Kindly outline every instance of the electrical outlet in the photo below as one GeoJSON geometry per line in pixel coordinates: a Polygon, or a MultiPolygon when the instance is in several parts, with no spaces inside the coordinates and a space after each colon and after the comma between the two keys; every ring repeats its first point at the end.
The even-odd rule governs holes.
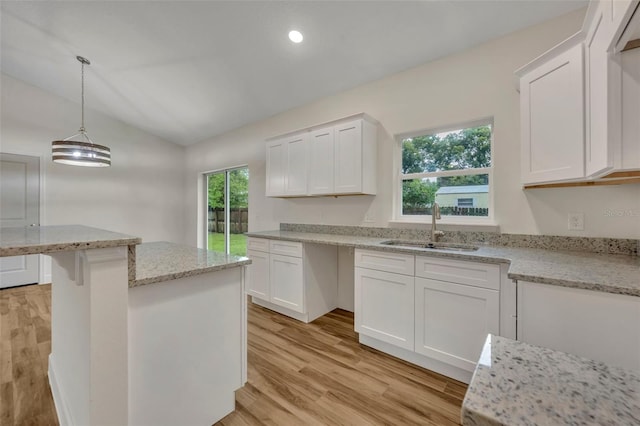
{"type": "Polygon", "coordinates": [[[569,213],[568,216],[568,230],[575,231],[580,231],[584,230],[584,214],[582,213],[569,213]]]}

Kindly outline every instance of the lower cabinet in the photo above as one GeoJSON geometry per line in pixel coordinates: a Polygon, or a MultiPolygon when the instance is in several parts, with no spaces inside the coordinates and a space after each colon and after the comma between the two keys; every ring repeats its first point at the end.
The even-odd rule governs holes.
{"type": "Polygon", "coordinates": [[[410,350],[414,349],[414,277],[356,267],[354,276],[355,296],[355,306],[354,319],[356,332],[364,334],[385,342],[410,350]]]}
{"type": "Polygon", "coordinates": [[[247,238],[247,255],[253,262],[248,268],[248,275],[245,285],[246,293],[251,296],[254,303],[304,322],[309,322],[329,312],[337,307],[337,279],[338,275],[337,262],[337,248],[333,246],[276,240],[247,238]]]}
{"type": "Polygon", "coordinates": [[[474,370],[488,333],[499,335],[499,291],[422,278],[415,278],[415,352],[471,372],[474,370]]]}
{"type": "MultiPolygon", "coordinates": [[[[474,370],[488,333],[499,335],[501,327],[500,304],[501,274],[499,265],[377,251],[355,250],[355,329],[360,335],[360,342],[405,360],[468,383],[474,370]]],[[[507,325],[509,318],[505,317],[501,320],[507,325]]]]}
{"type": "Polygon", "coordinates": [[[302,258],[281,255],[271,254],[269,265],[269,279],[271,284],[270,301],[276,304],[301,313],[305,313],[304,300],[303,269],[302,258]]]}
{"type": "Polygon", "coordinates": [[[245,282],[245,290],[247,294],[266,300],[270,300],[269,253],[261,251],[248,249],[247,251],[247,255],[252,261],[251,265],[247,269],[247,278],[245,282]]]}
{"type": "Polygon", "coordinates": [[[640,297],[607,293],[581,289],[519,281],[517,285],[518,323],[518,340],[599,361],[615,366],[640,371],[640,297]]]}

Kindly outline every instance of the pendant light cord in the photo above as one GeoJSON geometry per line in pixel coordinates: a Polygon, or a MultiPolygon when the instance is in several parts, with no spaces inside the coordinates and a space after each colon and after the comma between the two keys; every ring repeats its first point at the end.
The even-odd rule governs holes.
{"type": "Polygon", "coordinates": [[[81,124],[80,131],[81,133],[85,133],[84,120],[84,105],[85,101],[84,90],[84,68],[85,64],[83,61],[79,61],[81,62],[81,124]]]}

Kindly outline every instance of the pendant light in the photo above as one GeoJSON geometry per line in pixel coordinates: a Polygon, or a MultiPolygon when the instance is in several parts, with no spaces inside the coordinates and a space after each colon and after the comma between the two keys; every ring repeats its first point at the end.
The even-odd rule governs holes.
{"type": "Polygon", "coordinates": [[[76,56],[77,60],[81,63],[81,97],[82,111],[81,126],[77,134],[65,139],[52,142],[52,160],[57,163],[69,165],[91,167],[107,167],[111,165],[111,156],[109,148],[102,145],[94,144],[87,134],[84,125],[84,65],[91,65],[89,60],[80,56],[76,56]]]}

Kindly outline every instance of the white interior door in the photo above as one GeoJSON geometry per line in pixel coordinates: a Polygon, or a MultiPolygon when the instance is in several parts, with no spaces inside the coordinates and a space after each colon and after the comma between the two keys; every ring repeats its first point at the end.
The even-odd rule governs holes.
{"type": "MultiPolygon", "coordinates": [[[[39,226],[39,184],[40,180],[39,173],[39,157],[0,153],[0,227],[10,227],[39,226]]],[[[3,288],[26,284],[37,283],[39,274],[39,255],[7,257],[0,258],[0,288],[3,288]]]]}

